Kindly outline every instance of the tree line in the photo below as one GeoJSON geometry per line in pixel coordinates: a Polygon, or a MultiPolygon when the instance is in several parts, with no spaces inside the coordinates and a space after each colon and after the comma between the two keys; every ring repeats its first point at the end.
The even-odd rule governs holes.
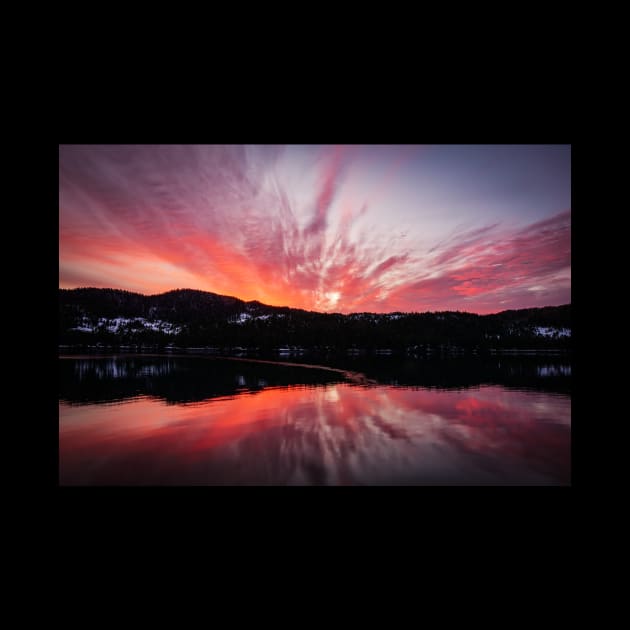
{"type": "Polygon", "coordinates": [[[375,349],[384,348],[429,352],[460,348],[487,350],[493,348],[570,348],[571,337],[547,337],[534,334],[535,327],[571,328],[571,305],[506,311],[484,316],[458,311],[438,312],[378,314],[365,313],[348,315],[319,313],[286,307],[276,307],[200,291],[178,290],[154,296],[146,296],[122,290],[90,289],[59,290],[59,343],[67,345],[89,345],[99,343],[105,345],[140,344],[163,346],[170,344],[181,346],[243,347],[269,349],[285,346],[346,349],[355,348],[375,349]],[[129,323],[115,332],[108,331],[99,320],[117,317],[176,323],[182,330],[175,335],[129,323]],[[97,330],[91,333],[75,329],[84,321],[97,330]]]}

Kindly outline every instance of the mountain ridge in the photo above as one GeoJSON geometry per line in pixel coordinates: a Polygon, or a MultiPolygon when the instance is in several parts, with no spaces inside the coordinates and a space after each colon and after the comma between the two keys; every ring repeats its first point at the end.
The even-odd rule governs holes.
{"type": "Polygon", "coordinates": [[[442,313],[463,313],[483,317],[515,312],[539,310],[543,309],[571,307],[571,303],[559,305],[546,305],[542,307],[531,307],[520,309],[507,309],[493,313],[481,314],[469,311],[452,310],[402,311],[377,312],[373,311],[354,311],[347,313],[342,313],[338,311],[319,311],[299,308],[286,305],[274,305],[266,304],[257,300],[244,300],[235,296],[224,295],[198,289],[182,288],[171,289],[162,293],[146,294],[122,289],[91,287],[77,287],[71,289],[59,288],[59,292],[71,293],[78,292],[89,292],[107,291],[136,296],[140,298],[161,298],[174,295],[202,295],[240,302],[246,305],[253,305],[276,309],[290,309],[296,311],[315,313],[325,315],[340,315],[344,316],[360,314],[387,315],[400,313],[409,314],[442,313]]]}
{"type": "Polygon", "coordinates": [[[177,289],[148,296],[120,289],[87,288],[59,289],[59,344],[72,346],[109,345],[131,345],[232,348],[237,347],[271,349],[281,347],[328,348],[336,349],[379,348],[434,352],[435,347],[454,352],[498,348],[569,349],[571,337],[571,304],[525,309],[512,309],[493,314],[481,315],[459,311],[369,313],[324,313],[285,306],[270,306],[255,300],[245,301],[235,297],[189,289],[177,289]]]}

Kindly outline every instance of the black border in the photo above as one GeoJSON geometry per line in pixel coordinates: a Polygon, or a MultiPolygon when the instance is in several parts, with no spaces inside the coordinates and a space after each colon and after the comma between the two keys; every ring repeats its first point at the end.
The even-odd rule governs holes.
{"type": "MultiPolygon", "coordinates": [[[[98,110],[75,103],[65,112],[56,143],[47,146],[44,163],[46,187],[40,202],[46,228],[41,230],[44,265],[46,308],[34,307],[39,319],[50,312],[51,334],[44,347],[50,350],[50,374],[57,374],[57,305],[58,269],[54,263],[58,250],[58,182],[54,182],[58,165],[58,144],[249,143],[452,144],[571,144],[572,123],[565,97],[557,100],[552,92],[529,99],[518,93],[500,92],[489,101],[479,102],[474,86],[467,82],[445,98],[430,89],[421,92],[422,77],[418,75],[416,88],[391,91],[388,102],[371,103],[368,95],[348,101],[331,96],[325,107],[293,97],[275,110],[272,103],[265,107],[241,97],[224,103],[184,101],[176,109],[153,109],[148,99],[135,104],[131,98],[108,111],[106,103],[98,110]]],[[[46,428],[44,453],[40,461],[46,462],[44,478],[48,496],[66,517],[75,517],[84,512],[109,518],[153,518],[172,522],[200,518],[218,528],[219,523],[265,527],[273,523],[292,528],[318,523],[333,528],[351,525],[373,529],[375,523],[398,523],[405,529],[436,523],[466,533],[470,524],[493,517],[497,529],[530,521],[537,530],[567,514],[577,487],[583,480],[579,450],[582,439],[581,421],[577,420],[572,427],[573,476],[572,487],[546,488],[535,487],[479,489],[376,487],[328,490],[259,488],[58,488],[58,412],[55,382],[40,415],[46,428]]],[[[573,195],[572,219],[573,299],[580,296],[576,255],[581,251],[576,234],[582,229],[573,195]]],[[[579,408],[581,368],[576,367],[573,409],[579,408]]],[[[574,340],[579,345],[582,334],[576,320],[574,340]]],[[[572,156],[572,188],[575,193],[575,161],[572,156]]],[[[575,366],[580,366],[579,353],[574,349],[575,366]]]]}

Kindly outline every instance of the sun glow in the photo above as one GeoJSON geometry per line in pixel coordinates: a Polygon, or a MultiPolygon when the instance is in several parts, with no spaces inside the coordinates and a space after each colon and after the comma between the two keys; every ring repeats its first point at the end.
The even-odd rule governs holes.
{"type": "Polygon", "coordinates": [[[198,146],[60,146],[60,235],[59,286],[65,288],[84,286],[121,288],[146,294],[181,288],[193,288],[272,304],[327,311],[453,310],[463,306],[478,313],[569,302],[571,245],[570,179],[570,147],[511,148],[507,147],[226,147],[198,146]],[[505,181],[515,182],[526,176],[528,195],[505,196],[505,181]],[[481,158],[495,165],[494,169],[477,170],[481,158]],[[555,169],[557,177],[551,181],[548,172],[555,169]]]}

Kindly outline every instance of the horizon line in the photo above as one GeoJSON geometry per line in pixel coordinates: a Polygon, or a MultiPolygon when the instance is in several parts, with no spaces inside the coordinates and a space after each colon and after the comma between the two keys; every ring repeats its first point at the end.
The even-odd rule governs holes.
{"type": "Polygon", "coordinates": [[[494,312],[481,314],[470,311],[455,310],[397,311],[378,312],[372,311],[355,311],[344,313],[337,311],[319,311],[289,306],[285,304],[281,305],[270,304],[256,300],[245,300],[236,296],[217,293],[200,289],[184,288],[176,288],[167,290],[160,293],[143,293],[139,291],[109,287],[80,286],[71,288],[59,287],[58,290],[72,291],[81,290],[104,290],[121,291],[146,297],[154,297],[163,295],[177,291],[191,291],[195,292],[215,295],[226,298],[230,298],[238,300],[247,304],[256,302],[262,305],[277,308],[288,308],[301,311],[322,314],[333,315],[374,314],[383,315],[399,313],[413,314],[436,313],[462,313],[480,316],[495,315],[510,311],[550,308],[556,308],[564,306],[570,306],[572,302],[556,305],[547,305],[539,307],[510,308],[494,312]]]}

